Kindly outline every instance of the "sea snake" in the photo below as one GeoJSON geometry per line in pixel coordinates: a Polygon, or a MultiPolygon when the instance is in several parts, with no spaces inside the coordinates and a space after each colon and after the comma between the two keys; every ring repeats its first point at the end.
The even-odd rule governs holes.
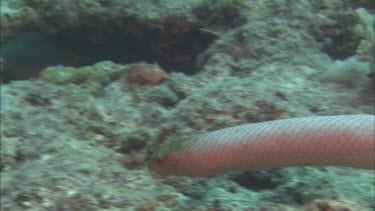
{"type": "Polygon", "coordinates": [[[285,119],[236,126],[197,135],[172,142],[164,145],[152,155],[149,161],[149,169],[162,175],[172,175],[196,177],[202,177],[224,172],[292,166],[342,166],[367,169],[374,169],[374,125],[375,115],[337,115],[335,116],[319,116],[285,119]]]}

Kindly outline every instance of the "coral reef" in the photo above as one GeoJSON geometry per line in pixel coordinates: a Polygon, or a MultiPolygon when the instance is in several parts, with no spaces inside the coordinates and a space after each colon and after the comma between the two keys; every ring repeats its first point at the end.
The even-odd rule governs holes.
{"type": "MultiPolygon", "coordinates": [[[[353,210],[372,210],[374,206],[374,171],[333,167],[314,167],[271,169],[248,172],[235,172],[208,178],[193,179],[184,177],[163,178],[148,171],[146,164],[149,155],[162,143],[178,137],[240,124],[292,117],[340,114],[374,113],[374,96],[363,88],[374,83],[373,79],[366,77],[371,60],[367,53],[371,48],[371,19],[374,7],[367,1],[294,1],[278,0],[252,1],[230,0],[156,1],[138,0],[134,1],[76,0],[57,1],[33,0],[1,0],[1,43],[9,45],[23,31],[30,29],[40,32],[51,46],[58,44],[57,53],[62,53],[63,58],[55,63],[46,63],[31,77],[11,78],[1,84],[1,210],[231,210],[322,210],[337,209],[336,201],[353,210]],[[321,80],[327,75],[331,75],[328,80],[321,80]],[[77,61],[66,55],[74,55],[77,61]]],[[[9,66],[9,57],[2,55],[1,65],[15,75],[22,75],[32,69],[28,66],[9,66]]]]}

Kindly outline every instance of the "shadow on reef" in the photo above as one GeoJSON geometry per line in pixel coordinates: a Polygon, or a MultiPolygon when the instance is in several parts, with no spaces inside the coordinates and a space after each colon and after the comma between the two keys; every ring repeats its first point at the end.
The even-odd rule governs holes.
{"type": "Polygon", "coordinates": [[[48,34],[34,30],[22,31],[2,45],[1,49],[2,55],[1,81],[5,83],[15,80],[24,80],[38,76],[39,72],[46,67],[59,65],[80,67],[79,66],[91,65],[96,62],[104,60],[110,60],[119,63],[130,63],[144,61],[152,63],[157,63],[164,69],[168,71],[183,72],[186,74],[193,74],[195,69],[195,60],[197,55],[205,50],[216,37],[212,34],[200,29],[198,25],[192,23],[188,23],[177,19],[170,19],[162,23],[132,24],[122,27],[95,28],[81,27],[48,34]]]}

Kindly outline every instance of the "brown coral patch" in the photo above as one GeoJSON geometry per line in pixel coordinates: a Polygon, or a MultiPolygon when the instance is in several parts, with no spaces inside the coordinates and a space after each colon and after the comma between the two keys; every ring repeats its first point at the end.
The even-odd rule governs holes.
{"type": "Polygon", "coordinates": [[[153,86],[158,84],[162,82],[164,79],[168,77],[168,74],[162,69],[158,66],[158,65],[145,63],[141,62],[142,63],[136,63],[129,66],[128,71],[125,77],[128,81],[137,83],[145,85],[153,86]]]}

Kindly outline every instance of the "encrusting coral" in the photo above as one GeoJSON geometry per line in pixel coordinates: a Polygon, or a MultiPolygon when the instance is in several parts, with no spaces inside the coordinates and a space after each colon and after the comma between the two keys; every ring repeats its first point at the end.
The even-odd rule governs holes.
{"type": "Polygon", "coordinates": [[[129,66],[128,71],[126,75],[126,79],[129,81],[141,84],[148,85],[152,86],[161,83],[164,79],[168,77],[168,74],[162,69],[158,66],[158,65],[145,63],[141,62],[142,63],[136,63],[129,66]]]}

